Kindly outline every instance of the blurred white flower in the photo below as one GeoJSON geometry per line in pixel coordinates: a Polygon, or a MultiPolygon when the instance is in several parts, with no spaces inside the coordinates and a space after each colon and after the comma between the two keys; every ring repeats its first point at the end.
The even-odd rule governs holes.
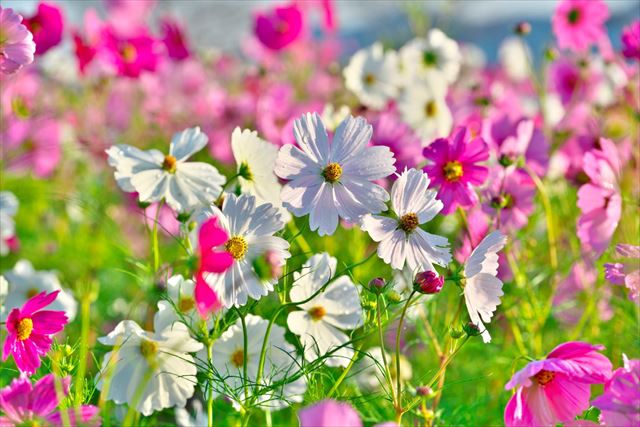
{"type": "Polygon", "coordinates": [[[168,156],[155,149],[144,151],[132,146],[122,144],[113,146],[107,150],[109,164],[116,168],[115,178],[122,191],[139,193],[140,202],[153,203],[164,199],[171,208],[178,212],[186,212],[200,206],[205,206],[213,202],[220,195],[225,179],[213,165],[201,162],[185,162],[188,158],[206,146],[209,138],[196,127],[177,133],[173,136],[168,156]]]}
{"type": "MultiPolygon", "coordinates": [[[[305,359],[311,362],[334,350],[332,356],[326,359],[326,365],[347,367],[355,351],[350,347],[337,348],[349,341],[349,337],[341,330],[353,330],[363,325],[363,312],[358,291],[355,285],[348,276],[340,276],[334,280],[321,292],[310,300],[297,306],[304,311],[294,311],[289,314],[287,320],[287,325],[292,332],[299,336],[304,349],[305,359]]],[[[294,283],[290,292],[291,302],[300,302],[308,299],[332,279],[336,273],[337,260],[326,253],[313,255],[302,267],[300,272],[294,272],[294,283]]]]}
{"type": "Polygon", "coordinates": [[[3,304],[0,308],[0,319],[5,322],[6,316],[11,309],[22,306],[28,299],[44,291],[48,293],[57,290],[61,290],[57,297],[47,308],[51,310],[60,310],[65,312],[70,322],[75,318],[77,310],[77,303],[70,291],[63,289],[55,272],[51,271],[36,271],[28,260],[21,260],[17,262],[12,270],[8,270],[3,273],[5,278],[8,283],[8,292],[3,304]]]}
{"type": "MultiPolygon", "coordinates": [[[[366,350],[361,358],[353,368],[353,373],[357,384],[364,392],[373,392],[381,389],[386,383],[384,363],[381,347],[373,347],[366,350]]],[[[400,360],[400,372],[402,381],[407,381],[411,379],[412,375],[412,368],[407,358],[401,355],[400,360]]],[[[395,354],[385,350],[385,356],[388,364],[389,370],[395,385],[396,372],[395,359],[395,354]]]]}
{"type": "Polygon", "coordinates": [[[456,41],[448,37],[440,29],[431,29],[425,38],[416,38],[410,41],[400,49],[401,64],[404,74],[408,80],[419,78],[436,78],[444,80],[448,84],[455,82],[458,77],[462,61],[462,56],[458,45],[456,41]]]}
{"type": "Polygon", "coordinates": [[[413,80],[405,89],[399,100],[398,107],[403,120],[413,128],[423,141],[423,145],[429,145],[435,138],[448,136],[451,131],[453,123],[453,117],[445,99],[447,89],[446,84],[440,77],[433,77],[428,79],[421,78],[413,80]]]}
{"type": "MultiPolygon", "coordinates": [[[[167,295],[171,301],[158,301],[157,323],[160,324],[159,328],[162,329],[176,322],[184,321],[188,326],[196,329],[202,320],[197,310],[194,295],[194,289],[195,285],[194,281],[190,279],[186,279],[181,275],[174,275],[167,280],[167,295]]],[[[207,323],[210,329],[213,327],[213,316],[208,316],[207,323]]]]}
{"type": "Polygon", "coordinates": [[[327,103],[324,107],[321,116],[321,120],[325,125],[326,129],[330,132],[334,132],[342,121],[343,121],[351,114],[350,108],[346,105],[342,105],[338,108],[335,108],[332,103],[327,103]]]}
{"type": "Polygon", "coordinates": [[[15,237],[15,225],[14,218],[17,212],[19,204],[18,200],[14,194],[8,191],[2,191],[0,194],[0,256],[4,256],[8,254],[10,249],[8,242],[11,238],[15,237]]]}
{"type": "Polygon", "coordinates": [[[318,230],[319,235],[332,235],[336,230],[339,217],[351,222],[356,222],[366,213],[377,213],[386,209],[386,202],[389,196],[386,190],[372,181],[386,177],[395,170],[393,154],[388,147],[368,147],[373,128],[362,118],[349,117],[342,122],[335,131],[332,142],[330,142],[325,127],[317,113],[307,113],[295,121],[294,130],[296,139],[300,148],[293,145],[284,145],[279,151],[275,171],[278,176],[289,181],[282,190],[283,205],[297,217],[309,214],[309,224],[312,231],[318,230]]]}
{"type": "Polygon", "coordinates": [[[208,426],[208,415],[203,409],[202,403],[198,400],[193,400],[192,405],[194,412],[193,418],[185,408],[175,408],[175,415],[176,423],[178,427],[203,427],[208,426]]]}
{"type": "Polygon", "coordinates": [[[357,51],[351,58],[349,63],[343,70],[346,88],[354,93],[362,104],[373,109],[383,109],[389,101],[397,96],[399,84],[399,69],[397,53],[393,51],[384,52],[382,44],[378,42],[367,48],[357,51]]]}
{"type": "Polygon", "coordinates": [[[532,57],[530,50],[520,37],[508,37],[501,43],[498,54],[499,56],[500,62],[507,76],[514,81],[520,82],[528,78],[530,74],[532,57]]]}

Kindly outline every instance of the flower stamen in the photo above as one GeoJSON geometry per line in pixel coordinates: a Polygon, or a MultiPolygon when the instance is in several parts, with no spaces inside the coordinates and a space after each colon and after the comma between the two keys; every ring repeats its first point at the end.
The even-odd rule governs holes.
{"type": "Polygon", "coordinates": [[[322,172],[322,175],[326,182],[333,183],[339,180],[342,174],[342,170],[341,166],[337,163],[329,163],[322,172]]]}
{"type": "Polygon", "coordinates": [[[30,337],[33,330],[33,322],[31,318],[25,318],[20,320],[17,326],[17,336],[18,340],[23,341],[30,337]]]}
{"type": "Polygon", "coordinates": [[[435,101],[431,100],[425,106],[425,113],[428,118],[432,118],[436,116],[437,114],[437,105],[435,101]]]}
{"type": "Polygon", "coordinates": [[[443,173],[447,181],[451,182],[455,182],[459,180],[463,175],[463,169],[462,164],[458,161],[448,161],[443,167],[443,173]]]}
{"type": "Polygon", "coordinates": [[[225,244],[225,250],[236,260],[242,259],[245,255],[248,249],[248,245],[244,237],[240,236],[232,236],[225,244]]]}
{"type": "Polygon", "coordinates": [[[243,367],[244,363],[244,353],[242,349],[239,349],[234,352],[231,356],[230,360],[233,365],[237,368],[243,367]]]}
{"type": "Polygon", "coordinates": [[[416,229],[419,225],[418,217],[416,213],[408,213],[399,218],[399,228],[406,233],[410,233],[416,229]]]}
{"type": "Polygon", "coordinates": [[[534,376],[536,380],[539,385],[543,386],[547,384],[552,381],[555,376],[555,372],[551,371],[543,370],[541,370],[534,376]]]}
{"type": "Polygon", "coordinates": [[[325,308],[321,306],[316,306],[311,308],[308,312],[308,313],[312,319],[312,320],[317,321],[321,320],[326,314],[327,313],[325,308]]]}
{"type": "Polygon", "coordinates": [[[170,155],[166,155],[163,162],[162,167],[164,170],[170,173],[175,173],[176,169],[177,160],[174,156],[170,155]]]}

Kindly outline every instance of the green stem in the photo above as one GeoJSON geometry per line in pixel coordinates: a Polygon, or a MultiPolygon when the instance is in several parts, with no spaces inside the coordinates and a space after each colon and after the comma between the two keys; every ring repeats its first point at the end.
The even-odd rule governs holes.
{"type": "Polygon", "coordinates": [[[400,353],[400,338],[404,321],[406,314],[408,308],[413,297],[416,293],[415,289],[409,296],[403,308],[399,321],[396,336],[395,360],[396,366],[396,374],[397,396],[397,401],[398,399],[396,410],[398,414],[398,418],[397,421],[398,425],[402,425],[400,423],[402,415],[402,410],[401,406],[402,402],[401,374],[400,353]]]}
{"type": "Polygon", "coordinates": [[[84,394],[84,380],[86,371],[88,343],[88,339],[90,324],[90,310],[91,300],[90,291],[83,294],[81,301],[81,317],[82,321],[81,326],[81,343],[79,351],[79,361],[75,387],[75,405],[78,409],[82,405],[84,394]]]}
{"type": "Polygon", "coordinates": [[[301,230],[300,231],[295,223],[295,220],[292,220],[286,225],[293,234],[292,240],[296,240],[300,248],[303,253],[311,253],[312,251],[311,247],[308,243],[304,237],[301,230]]]}
{"type": "Polygon", "coordinates": [[[334,384],[327,394],[327,398],[330,398],[337,390],[355,363],[357,359],[359,352],[359,348],[355,350],[354,354],[346,368],[343,371],[338,379],[334,384]]]}
{"type": "Polygon", "coordinates": [[[376,314],[379,336],[381,351],[383,362],[385,376],[390,390],[394,408],[398,407],[396,400],[395,392],[389,368],[387,361],[384,342],[384,337],[381,319],[381,312],[380,308],[381,304],[381,299],[380,295],[377,295],[376,314]]]}
{"type": "Polygon", "coordinates": [[[243,333],[243,372],[244,394],[244,400],[245,405],[249,397],[248,390],[248,375],[247,358],[248,342],[248,338],[246,324],[244,315],[240,311],[239,309],[236,309],[239,315],[241,321],[243,333]]]}
{"type": "Polygon", "coordinates": [[[163,203],[161,200],[158,204],[154,222],[153,232],[152,237],[152,251],[153,257],[154,273],[158,271],[160,263],[158,241],[158,229],[159,217],[160,213],[163,203]]]}
{"type": "MultiPolygon", "coordinates": [[[[210,378],[209,391],[207,403],[207,411],[208,427],[213,427],[213,408],[214,396],[212,384],[213,382],[212,378],[210,378]]],[[[210,368],[212,365],[212,358],[213,340],[210,340],[207,344],[207,355],[209,366],[210,368]]]]}
{"type": "Polygon", "coordinates": [[[557,246],[555,224],[553,213],[548,193],[544,184],[537,174],[525,164],[524,169],[532,179],[534,182],[540,195],[544,207],[547,226],[547,230],[549,246],[549,256],[551,268],[556,271],[558,263],[557,256],[557,246]]]}

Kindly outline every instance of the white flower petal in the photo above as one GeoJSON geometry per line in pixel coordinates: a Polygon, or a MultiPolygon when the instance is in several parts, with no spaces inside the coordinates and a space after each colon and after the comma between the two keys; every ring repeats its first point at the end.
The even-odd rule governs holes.
{"type": "Polygon", "coordinates": [[[202,132],[198,126],[193,128],[189,128],[175,134],[172,139],[170,147],[170,154],[175,157],[178,162],[182,162],[206,146],[208,142],[208,136],[202,132]]]}
{"type": "Polygon", "coordinates": [[[299,146],[315,163],[322,164],[328,163],[329,155],[329,145],[327,133],[320,117],[317,113],[306,113],[294,121],[294,135],[299,146]]]}

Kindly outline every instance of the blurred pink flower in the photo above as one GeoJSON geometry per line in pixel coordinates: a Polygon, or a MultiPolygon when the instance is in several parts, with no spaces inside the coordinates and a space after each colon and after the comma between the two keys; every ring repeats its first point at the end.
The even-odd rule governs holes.
{"type": "Polygon", "coordinates": [[[623,356],[624,366],[615,370],[611,378],[605,385],[604,393],[592,401],[591,404],[601,410],[600,419],[605,426],[636,427],[640,424],[640,360],[636,359],[629,360],[626,356],[623,356]]]}
{"type": "Polygon", "coordinates": [[[441,213],[450,215],[458,205],[467,208],[475,205],[478,201],[478,197],[473,187],[484,183],[488,174],[488,167],[477,165],[489,158],[488,144],[481,138],[477,137],[469,139],[467,133],[467,128],[460,127],[455,130],[450,138],[438,138],[423,150],[423,156],[432,162],[423,168],[434,185],[438,187],[438,199],[443,202],[444,207],[441,213]]]}
{"type": "Polygon", "coordinates": [[[157,41],[148,34],[145,29],[133,35],[125,37],[118,35],[111,27],[106,27],[102,36],[102,42],[99,47],[98,54],[104,57],[107,63],[113,66],[118,75],[123,76],[136,78],[144,71],[155,71],[159,61],[159,55],[157,47],[157,41]]]}
{"type": "Polygon", "coordinates": [[[568,104],[574,99],[582,99],[586,84],[583,80],[580,68],[570,60],[566,58],[561,58],[553,62],[549,69],[550,85],[554,92],[557,93],[564,105],[568,104]]]}
{"type": "Polygon", "coordinates": [[[623,29],[622,38],[621,36],[622,46],[622,53],[626,58],[640,60],[640,20],[636,20],[631,24],[623,29]]]}
{"type": "Polygon", "coordinates": [[[24,20],[26,27],[32,32],[34,41],[36,44],[36,49],[35,54],[40,55],[45,53],[50,49],[58,45],[62,40],[64,24],[62,10],[53,3],[39,2],[36,14],[31,17],[24,20]]]}
{"type": "Polygon", "coordinates": [[[571,421],[589,407],[590,391],[590,384],[603,384],[612,376],[612,363],[603,355],[597,352],[604,349],[604,346],[575,341],[561,344],[549,353],[546,359],[531,362],[513,375],[511,379],[505,386],[506,391],[517,387],[516,392],[509,401],[505,409],[504,420],[507,427],[517,426],[522,427],[546,426],[571,421]]]}
{"type": "Polygon", "coordinates": [[[303,25],[303,14],[296,4],[289,4],[291,5],[275,7],[268,11],[256,13],[254,20],[254,30],[257,37],[261,43],[270,49],[275,50],[281,50],[297,40],[302,33],[303,25]]]}
{"type": "Polygon", "coordinates": [[[571,49],[578,52],[584,52],[593,44],[598,43],[602,38],[606,37],[605,23],[609,16],[608,6],[601,0],[562,0],[558,5],[552,18],[552,23],[553,31],[557,39],[558,45],[561,48],[571,49]]]}
{"type": "MultiPolygon", "coordinates": [[[[573,265],[569,274],[559,285],[553,298],[553,305],[556,309],[555,317],[563,323],[567,325],[576,325],[584,313],[584,307],[579,297],[584,292],[588,292],[589,298],[592,293],[596,291],[594,286],[597,280],[597,274],[593,265],[587,261],[579,261],[573,265]]],[[[598,290],[598,303],[597,301],[598,314],[601,320],[606,321],[612,318],[613,312],[612,308],[609,303],[611,296],[611,292],[606,288],[598,290]]]]}
{"type": "Polygon", "coordinates": [[[161,26],[163,35],[162,40],[166,48],[169,57],[175,60],[184,60],[190,56],[190,51],[187,39],[183,29],[179,22],[169,17],[165,17],[161,22],[161,26]]]}
{"type": "Polygon", "coordinates": [[[536,191],[534,184],[529,177],[516,171],[504,171],[504,173],[497,171],[493,171],[493,178],[489,178],[489,186],[484,192],[485,203],[483,205],[483,211],[494,218],[499,213],[499,228],[511,231],[519,230],[528,224],[530,216],[534,210],[534,205],[533,201],[536,191]]]}
{"type": "Polygon", "coordinates": [[[140,30],[146,26],[145,22],[155,7],[157,0],[103,0],[106,4],[108,13],[107,22],[121,37],[131,37],[136,35],[140,30]]]}
{"type": "Polygon", "coordinates": [[[411,168],[416,167],[421,157],[422,150],[423,150],[420,138],[393,112],[383,112],[378,118],[373,121],[373,133],[371,141],[371,145],[376,145],[387,146],[393,153],[396,160],[395,166],[397,171],[402,171],[406,168],[411,168]]]}
{"type": "Polygon", "coordinates": [[[36,176],[43,178],[51,175],[61,158],[60,135],[60,124],[54,119],[42,116],[29,120],[22,120],[12,119],[8,121],[6,130],[3,134],[2,156],[7,162],[8,170],[32,170],[36,176]]]}
{"type": "Polygon", "coordinates": [[[616,246],[616,253],[621,257],[630,258],[631,262],[626,264],[620,263],[608,263],[604,264],[605,270],[605,278],[611,283],[617,285],[624,285],[629,291],[629,299],[640,303],[640,246],[636,246],[627,244],[620,244],[616,246]]]}
{"type": "Polygon", "coordinates": [[[300,427],[362,427],[363,423],[357,411],[348,403],[336,401],[331,399],[326,399],[302,409],[298,412],[298,417],[300,421],[300,427]]]}
{"type": "Polygon", "coordinates": [[[33,36],[26,26],[22,24],[23,19],[21,15],[17,14],[11,9],[0,6],[0,33],[2,36],[0,39],[0,70],[5,74],[11,74],[19,70],[24,66],[33,62],[36,46],[33,40],[33,36]]]}

